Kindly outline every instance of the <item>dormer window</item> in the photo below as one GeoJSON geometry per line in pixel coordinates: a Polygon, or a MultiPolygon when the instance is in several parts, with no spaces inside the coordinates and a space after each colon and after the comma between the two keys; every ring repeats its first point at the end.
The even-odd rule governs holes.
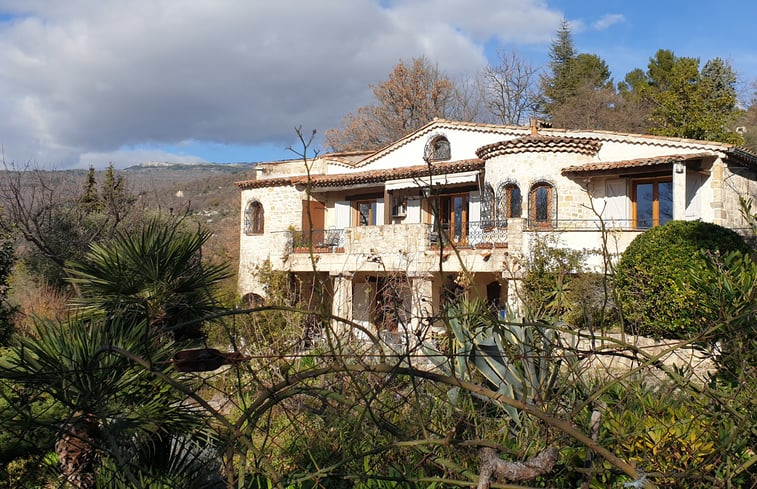
{"type": "Polygon", "coordinates": [[[449,140],[444,136],[438,136],[431,141],[428,150],[429,161],[443,161],[451,159],[451,152],[449,140]]]}

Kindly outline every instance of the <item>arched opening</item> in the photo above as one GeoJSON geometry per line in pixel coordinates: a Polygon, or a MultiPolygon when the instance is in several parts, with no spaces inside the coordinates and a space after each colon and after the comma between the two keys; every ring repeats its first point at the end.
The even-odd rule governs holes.
{"type": "Polygon", "coordinates": [[[451,159],[451,149],[449,140],[444,136],[438,136],[432,139],[426,149],[427,158],[431,161],[443,161],[451,159]]]}
{"type": "Polygon", "coordinates": [[[531,187],[529,195],[529,225],[537,227],[550,227],[554,225],[555,218],[555,196],[554,187],[550,184],[546,182],[539,182],[531,187]]]}
{"type": "Polygon", "coordinates": [[[262,234],[264,231],[264,210],[262,204],[256,201],[250,201],[247,206],[245,212],[245,222],[244,224],[245,234],[249,235],[262,234]]]}
{"type": "Polygon", "coordinates": [[[522,197],[520,189],[518,185],[512,182],[504,182],[498,186],[497,199],[497,219],[504,221],[511,218],[520,218],[522,215],[522,197]]]}

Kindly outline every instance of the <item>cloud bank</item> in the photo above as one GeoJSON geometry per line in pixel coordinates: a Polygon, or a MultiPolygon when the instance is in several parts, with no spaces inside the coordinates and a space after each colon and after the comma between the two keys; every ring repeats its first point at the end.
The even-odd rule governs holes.
{"type": "Polygon", "coordinates": [[[484,63],[484,44],[546,43],[551,37],[563,16],[538,0],[383,0],[250,2],[246,0],[220,0],[212,2],[183,2],[172,0],[0,1],[0,112],[0,141],[7,161],[34,161],[59,167],[80,166],[88,158],[99,167],[119,158],[132,162],[141,155],[122,149],[137,145],[170,145],[189,140],[229,144],[291,144],[294,125],[321,130],[338,125],[343,115],[370,100],[369,84],[382,80],[399,60],[425,55],[452,76],[471,72],[484,63]]]}

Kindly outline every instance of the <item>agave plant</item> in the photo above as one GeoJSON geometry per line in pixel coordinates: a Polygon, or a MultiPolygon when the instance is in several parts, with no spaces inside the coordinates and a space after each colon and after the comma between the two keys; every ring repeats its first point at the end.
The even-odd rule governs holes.
{"type": "MultiPolygon", "coordinates": [[[[493,386],[497,393],[532,404],[539,404],[548,400],[556,380],[561,360],[555,360],[552,351],[559,345],[555,329],[544,323],[527,323],[513,319],[501,320],[479,300],[463,301],[448,308],[446,315],[446,323],[448,327],[449,351],[447,355],[429,343],[424,344],[424,351],[437,367],[449,375],[453,375],[464,380],[473,380],[474,373],[479,373],[493,386]]],[[[497,403],[517,425],[520,421],[519,411],[513,407],[502,403],[497,403]]],[[[451,401],[456,404],[459,388],[453,388],[448,393],[451,401]]]]}

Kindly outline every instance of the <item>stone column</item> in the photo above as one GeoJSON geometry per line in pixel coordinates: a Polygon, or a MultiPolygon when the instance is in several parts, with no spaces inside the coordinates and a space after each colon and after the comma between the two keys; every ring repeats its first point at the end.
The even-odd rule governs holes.
{"type": "MultiPolygon", "coordinates": [[[[351,273],[344,273],[332,275],[333,283],[332,316],[343,319],[352,320],[352,315],[353,285],[351,273]]],[[[347,332],[349,327],[342,322],[332,318],[332,329],[339,334],[347,332]]]]}
{"type": "Polygon", "coordinates": [[[717,159],[713,164],[711,174],[712,202],[710,203],[713,215],[713,223],[715,224],[724,225],[726,215],[724,207],[725,184],[724,181],[724,165],[721,159],[717,159]]]}
{"type": "Polygon", "coordinates": [[[673,204],[673,220],[684,220],[686,211],[686,167],[685,162],[673,162],[672,192],[673,204]]]}
{"type": "Polygon", "coordinates": [[[416,332],[428,324],[427,319],[433,315],[433,278],[431,274],[420,276],[410,277],[411,285],[411,319],[410,323],[412,331],[416,332]]]}
{"type": "Polygon", "coordinates": [[[519,316],[523,314],[523,305],[519,296],[518,297],[518,292],[522,287],[522,283],[519,279],[515,279],[511,277],[503,277],[503,281],[505,284],[507,297],[506,298],[506,304],[507,314],[510,316],[519,316]]]}
{"type": "Polygon", "coordinates": [[[524,253],[523,247],[524,245],[523,233],[525,225],[525,219],[521,218],[511,218],[507,220],[507,248],[510,253],[524,253]]]}

